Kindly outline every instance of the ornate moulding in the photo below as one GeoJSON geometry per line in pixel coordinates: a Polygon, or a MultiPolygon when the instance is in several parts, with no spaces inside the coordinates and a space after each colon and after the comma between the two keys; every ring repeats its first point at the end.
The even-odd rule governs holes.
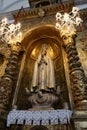
{"type": "MultiPolygon", "coordinates": [[[[27,9],[24,11],[20,11],[22,12],[18,15],[18,13],[19,12],[14,12],[13,15],[14,19],[19,21],[20,20],[29,19],[38,18],[36,17],[41,17],[49,15],[55,14],[57,11],[62,12],[64,11],[61,6],[60,4],[51,4],[53,5],[44,6],[46,7],[32,8],[27,9]],[[17,14],[18,16],[17,18],[17,14]]],[[[73,3],[69,3],[71,2],[67,3],[64,3],[65,8],[68,12],[73,6],[73,3]]]]}

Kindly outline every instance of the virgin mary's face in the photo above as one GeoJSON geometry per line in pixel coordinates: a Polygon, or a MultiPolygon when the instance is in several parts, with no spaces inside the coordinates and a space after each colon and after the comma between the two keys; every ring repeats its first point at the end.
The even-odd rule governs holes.
{"type": "Polygon", "coordinates": [[[47,53],[47,52],[45,48],[42,52],[43,55],[46,55],[47,53]]]}

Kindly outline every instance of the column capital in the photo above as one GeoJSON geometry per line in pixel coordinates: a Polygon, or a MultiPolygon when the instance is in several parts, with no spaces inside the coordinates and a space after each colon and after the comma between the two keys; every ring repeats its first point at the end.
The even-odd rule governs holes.
{"type": "Polygon", "coordinates": [[[19,42],[15,42],[17,43],[14,43],[10,45],[13,52],[14,51],[19,52],[21,49],[21,43],[19,42]]]}
{"type": "Polygon", "coordinates": [[[76,31],[76,30],[72,25],[72,27],[68,29],[68,26],[64,26],[62,29],[61,31],[60,29],[60,34],[64,43],[65,47],[66,46],[70,44],[73,44],[74,42],[75,37],[77,36],[76,31]]]}

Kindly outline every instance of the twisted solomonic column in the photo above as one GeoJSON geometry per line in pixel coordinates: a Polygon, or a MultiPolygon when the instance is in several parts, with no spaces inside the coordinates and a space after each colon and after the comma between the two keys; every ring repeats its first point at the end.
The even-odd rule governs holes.
{"type": "Polygon", "coordinates": [[[7,66],[5,70],[5,72],[3,76],[0,81],[0,109],[3,108],[1,109],[6,108],[7,109],[10,103],[11,99],[11,95],[13,88],[14,81],[15,79],[16,69],[18,61],[18,56],[21,49],[21,45],[18,41],[16,44],[11,45],[11,53],[8,61],[7,66]]]}
{"type": "Polygon", "coordinates": [[[76,35],[76,30],[74,28],[72,29],[68,32],[67,29],[68,28],[64,29],[65,30],[61,31],[61,36],[63,40],[65,48],[66,51],[69,64],[70,74],[69,72],[70,76],[70,80],[71,84],[72,95],[74,104],[74,108],[77,109],[87,109],[87,87],[86,78],[84,73],[84,69],[83,71],[82,66],[79,59],[78,54],[76,47],[76,43],[75,39],[76,35]]]}

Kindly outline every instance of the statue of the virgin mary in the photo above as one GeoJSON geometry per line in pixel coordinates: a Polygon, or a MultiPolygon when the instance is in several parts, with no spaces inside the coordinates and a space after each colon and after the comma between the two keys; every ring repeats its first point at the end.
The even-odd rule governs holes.
{"type": "Polygon", "coordinates": [[[52,60],[47,53],[47,45],[44,44],[42,48],[41,54],[39,54],[38,58],[35,63],[34,68],[33,74],[32,83],[31,91],[38,90],[45,90],[50,89],[55,87],[55,81],[54,70],[53,61],[52,60]]]}

